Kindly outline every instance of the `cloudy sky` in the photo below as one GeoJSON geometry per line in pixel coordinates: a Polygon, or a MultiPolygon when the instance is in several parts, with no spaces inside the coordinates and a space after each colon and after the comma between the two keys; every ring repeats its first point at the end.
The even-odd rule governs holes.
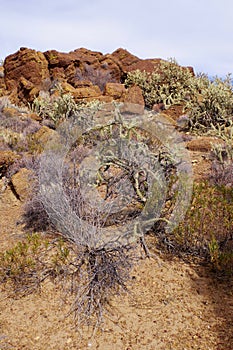
{"type": "Polygon", "coordinates": [[[212,75],[224,76],[228,73],[233,72],[233,0],[114,0],[0,0],[0,58],[4,58],[8,55],[15,52],[21,47],[27,47],[42,51],[50,49],[66,52],[82,47],[105,53],[110,53],[121,46],[141,58],[175,58],[179,64],[193,66],[196,73],[203,72],[212,75]]]}

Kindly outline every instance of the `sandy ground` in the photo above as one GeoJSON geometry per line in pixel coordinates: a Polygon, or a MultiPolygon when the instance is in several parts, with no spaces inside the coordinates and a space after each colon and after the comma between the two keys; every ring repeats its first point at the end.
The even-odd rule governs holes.
{"type": "MultiPolygon", "coordinates": [[[[0,349],[29,350],[82,350],[86,349],[113,350],[184,350],[192,349],[201,350],[233,350],[233,290],[231,281],[218,281],[208,267],[183,262],[177,258],[169,259],[157,252],[158,259],[142,259],[132,272],[133,282],[129,294],[113,298],[112,303],[112,315],[107,318],[102,331],[98,331],[93,337],[89,330],[84,330],[81,335],[80,330],[75,329],[72,316],[66,317],[70,307],[69,299],[65,304],[60,290],[50,282],[45,282],[40,292],[22,298],[10,297],[3,289],[0,293],[0,349]]],[[[18,223],[20,217],[20,203],[7,189],[0,199],[0,227],[1,251],[5,249],[23,236],[18,223]]]]}

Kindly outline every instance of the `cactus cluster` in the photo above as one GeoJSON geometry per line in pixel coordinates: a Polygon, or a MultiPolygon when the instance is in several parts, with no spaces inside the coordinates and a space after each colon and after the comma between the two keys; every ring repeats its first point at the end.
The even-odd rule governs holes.
{"type": "Polygon", "coordinates": [[[125,83],[127,87],[135,84],[139,86],[142,90],[145,101],[146,106],[150,108],[155,104],[162,103],[164,104],[165,108],[167,108],[173,104],[182,103],[191,98],[195,91],[197,87],[195,86],[196,82],[193,77],[193,74],[189,68],[185,68],[178,65],[178,63],[173,59],[166,61],[161,61],[157,68],[154,72],[150,73],[143,71],[138,70],[128,73],[125,83]]]}
{"type": "Polygon", "coordinates": [[[136,85],[140,87],[143,93],[146,107],[152,108],[154,104],[158,104],[162,103],[166,109],[173,105],[179,104],[183,105],[183,110],[188,117],[188,122],[186,126],[192,131],[198,133],[207,133],[214,130],[212,129],[219,125],[223,125],[228,126],[233,117],[233,90],[231,76],[230,74],[223,79],[217,77],[210,79],[207,75],[203,74],[194,75],[190,69],[179,66],[175,60],[172,59],[168,61],[161,61],[154,72],[150,73],[138,70],[128,73],[125,83],[126,87],[136,85]]]}

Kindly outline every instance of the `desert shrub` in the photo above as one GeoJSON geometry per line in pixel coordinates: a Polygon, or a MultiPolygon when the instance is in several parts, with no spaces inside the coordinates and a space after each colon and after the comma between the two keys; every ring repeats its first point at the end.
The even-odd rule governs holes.
{"type": "Polygon", "coordinates": [[[61,87],[59,85],[55,88],[59,91],[59,95],[55,97],[47,92],[41,92],[39,97],[35,98],[30,107],[32,111],[36,113],[44,119],[49,119],[53,121],[56,126],[63,121],[67,119],[72,115],[78,112],[84,108],[96,108],[94,107],[101,103],[97,101],[87,102],[81,101],[78,103],[76,103],[72,94],[63,92],[61,87]]]}
{"type": "Polygon", "coordinates": [[[30,151],[31,145],[30,147],[32,135],[38,131],[42,126],[28,117],[14,117],[8,118],[3,113],[0,122],[0,142],[2,146],[1,148],[7,148],[19,152],[24,152],[30,151]]]}
{"type": "Polygon", "coordinates": [[[205,183],[194,185],[193,199],[192,203],[186,215],[185,219],[168,238],[171,247],[179,253],[188,254],[207,259],[212,262],[214,268],[222,272],[233,273],[233,252],[232,248],[233,230],[233,189],[225,186],[216,186],[205,183]]]}
{"type": "Polygon", "coordinates": [[[11,104],[9,98],[6,96],[2,96],[4,97],[0,97],[0,113],[1,113],[4,107],[9,107],[11,104]]]}
{"type": "Polygon", "coordinates": [[[224,79],[216,77],[211,81],[208,77],[204,76],[198,78],[200,82],[200,90],[199,94],[193,95],[193,98],[189,100],[186,104],[186,108],[189,112],[188,111],[190,122],[190,130],[201,133],[213,132],[213,128],[223,125],[228,127],[231,122],[233,117],[233,87],[232,87],[230,75],[229,75],[224,79]]]}
{"type": "Polygon", "coordinates": [[[221,144],[215,144],[212,146],[211,157],[212,163],[211,167],[210,180],[213,184],[218,185],[222,185],[230,187],[233,187],[233,122],[229,120],[229,126],[221,125],[216,126],[218,127],[212,127],[213,132],[225,143],[221,144]]]}
{"type": "Polygon", "coordinates": [[[51,97],[49,93],[41,93],[39,97],[35,98],[31,106],[32,111],[36,113],[44,118],[48,118],[50,119],[56,124],[60,121],[64,120],[69,117],[71,113],[75,111],[76,107],[76,104],[74,100],[72,95],[70,93],[66,94],[61,94],[60,96],[56,97],[51,97]]]}
{"type": "Polygon", "coordinates": [[[112,77],[111,72],[107,69],[107,65],[103,64],[101,68],[103,69],[95,68],[87,64],[85,64],[82,68],[76,68],[76,72],[74,78],[75,78],[81,81],[89,81],[94,85],[100,86],[99,87],[101,91],[103,91],[107,82],[116,82],[116,79],[112,77]]]}
{"type": "Polygon", "coordinates": [[[16,297],[18,295],[24,295],[29,294],[37,290],[41,287],[42,282],[48,278],[56,279],[64,271],[64,267],[68,260],[69,254],[69,248],[62,238],[57,238],[46,236],[42,236],[38,234],[26,234],[24,239],[18,242],[12,247],[8,249],[4,252],[0,253],[0,283],[16,297]]]}
{"type": "Polygon", "coordinates": [[[142,90],[146,106],[150,108],[155,104],[163,103],[166,108],[175,104],[183,104],[183,111],[188,115],[188,120],[186,128],[196,133],[205,133],[209,132],[213,133],[213,127],[220,125],[228,126],[233,117],[233,92],[231,76],[229,75],[224,79],[217,77],[211,80],[204,74],[193,75],[188,68],[184,68],[179,66],[175,60],[165,62],[161,62],[156,70],[151,73],[137,70],[133,72],[129,72],[125,81],[126,86],[138,85],[142,90]]]}
{"type": "Polygon", "coordinates": [[[177,175],[174,170],[177,160],[172,160],[166,147],[158,140],[152,140],[149,132],[143,131],[128,123],[116,111],[114,107],[111,111],[107,105],[107,111],[103,108],[102,112],[98,109],[84,109],[62,124],[50,146],[41,156],[40,166],[35,175],[38,179],[39,186],[33,192],[31,201],[27,202],[28,222],[27,229],[36,224],[39,229],[45,229],[40,222],[45,223],[48,218],[49,230],[62,236],[65,241],[70,245],[75,253],[71,271],[68,266],[62,268],[67,272],[62,275],[63,286],[67,289],[73,291],[74,302],[71,309],[75,314],[77,322],[86,323],[99,323],[114,295],[126,289],[127,284],[131,281],[130,274],[131,268],[138,259],[138,252],[144,237],[139,227],[132,222],[141,213],[152,190],[156,192],[156,198],[150,201],[152,209],[148,209],[149,221],[154,220],[154,206],[158,206],[162,200],[157,194],[157,186],[149,187],[149,180],[154,172],[158,183],[166,181],[169,203],[169,211],[174,203],[172,197],[178,190],[175,184],[177,180],[177,175]],[[85,132],[75,134],[77,122],[81,123],[85,132]],[[94,159],[98,158],[98,164],[97,170],[94,159]],[[36,209],[39,201],[42,209],[36,209]],[[65,157],[61,156],[61,151],[65,151],[65,157]],[[114,211],[115,198],[117,211],[114,211]]]}
{"type": "Polygon", "coordinates": [[[19,152],[28,151],[30,147],[29,145],[31,136],[40,129],[41,125],[37,122],[30,118],[27,114],[30,110],[26,107],[20,107],[15,105],[11,103],[8,97],[5,96],[0,98],[0,149],[10,149],[19,152]],[[13,115],[8,116],[8,111],[3,109],[6,107],[13,111],[13,115]]]}
{"type": "Polygon", "coordinates": [[[95,326],[99,326],[106,312],[112,312],[111,308],[107,307],[112,297],[118,294],[122,289],[126,291],[130,278],[130,273],[133,261],[132,254],[132,247],[122,247],[118,249],[113,249],[108,251],[102,250],[94,252],[79,249],[65,240],[60,236],[35,234],[26,234],[24,238],[13,246],[5,251],[0,253],[0,285],[13,297],[23,296],[40,290],[44,281],[49,280],[53,282],[60,288],[63,299],[69,298],[69,302],[71,302],[70,314],[74,315],[75,322],[78,326],[87,324],[95,326]]]}
{"type": "Polygon", "coordinates": [[[193,94],[196,93],[197,85],[198,81],[194,79],[193,75],[188,68],[180,67],[174,59],[172,59],[168,61],[161,61],[157,68],[154,72],[150,73],[143,71],[138,70],[128,73],[125,82],[126,86],[136,85],[140,87],[142,90],[146,106],[150,108],[155,104],[163,103],[166,108],[174,104],[184,103],[188,99],[192,98],[193,94]]]}
{"type": "Polygon", "coordinates": [[[19,112],[19,114],[22,113],[26,113],[28,112],[28,108],[25,106],[24,105],[20,106],[12,103],[9,98],[8,96],[1,96],[0,99],[0,112],[2,112],[5,106],[6,107],[10,107],[14,109],[14,110],[19,112]]]}

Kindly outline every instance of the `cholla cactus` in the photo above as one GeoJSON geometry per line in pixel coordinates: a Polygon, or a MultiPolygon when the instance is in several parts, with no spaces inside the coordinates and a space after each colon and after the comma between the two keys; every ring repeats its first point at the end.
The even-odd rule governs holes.
{"type": "Polygon", "coordinates": [[[138,70],[128,73],[127,78],[125,82],[126,86],[130,86],[134,84],[139,86],[142,90],[144,96],[145,102],[147,107],[152,107],[153,104],[162,103],[166,106],[164,107],[167,108],[171,105],[183,102],[190,98],[195,92],[197,88],[195,79],[194,79],[193,75],[188,68],[181,67],[173,58],[168,61],[161,61],[157,69],[153,73],[142,72],[138,70]]]}
{"type": "Polygon", "coordinates": [[[60,85],[57,85],[55,90],[59,91],[59,96],[55,97],[47,92],[41,91],[39,97],[35,98],[31,106],[32,111],[43,117],[44,119],[49,118],[57,125],[61,122],[69,118],[71,114],[75,113],[85,108],[95,108],[101,102],[97,101],[86,102],[82,101],[76,103],[72,94],[70,93],[64,93],[60,85]]]}
{"type": "Polygon", "coordinates": [[[166,109],[175,104],[183,104],[183,110],[189,118],[188,128],[199,133],[206,133],[215,126],[220,125],[228,125],[233,118],[233,92],[231,76],[229,74],[224,80],[216,77],[211,81],[206,74],[202,74],[195,76],[186,68],[180,67],[174,59],[166,62],[162,61],[159,65],[156,71],[152,73],[142,72],[138,70],[128,73],[127,77],[125,81],[126,86],[130,86],[134,84],[139,86],[142,90],[146,106],[150,108],[155,104],[163,103],[166,109]]]}
{"type": "Polygon", "coordinates": [[[220,125],[228,126],[233,117],[233,89],[231,83],[230,74],[225,79],[221,79],[217,77],[211,82],[206,76],[202,76],[198,78],[198,83],[200,88],[198,93],[186,104],[186,109],[189,109],[190,125],[191,129],[197,132],[201,133],[205,133],[220,125]]]}

